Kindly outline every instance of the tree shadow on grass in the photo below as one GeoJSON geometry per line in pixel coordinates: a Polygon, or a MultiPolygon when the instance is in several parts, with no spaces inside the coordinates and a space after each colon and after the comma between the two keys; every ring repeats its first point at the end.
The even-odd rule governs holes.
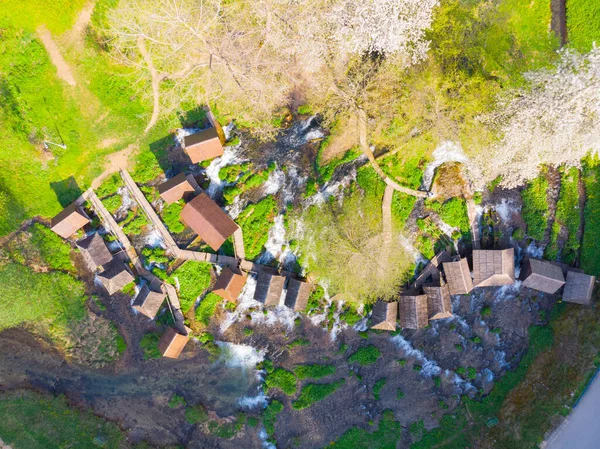
{"type": "Polygon", "coordinates": [[[56,195],[59,202],[63,208],[67,206],[77,199],[83,192],[77,183],[73,176],[69,176],[69,177],[61,181],[55,182],[50,182],[50,186],[54,191],[56,195]]]}
{"type": "Polygon", "coordinates": [[[17,229],[21,222],[28,217],[22,204],[6,186],[5,181],[0,177],[0,236],[3,236],[17,229]]]}

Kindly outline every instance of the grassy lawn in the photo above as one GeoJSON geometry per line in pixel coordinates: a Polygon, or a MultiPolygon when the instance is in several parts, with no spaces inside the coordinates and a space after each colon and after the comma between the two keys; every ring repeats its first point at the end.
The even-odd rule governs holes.
{"type": "Polygon", "coordinates": [[[0,422],[0,435],[5,444],[10,444],[14,448],[38,449],[75,447],[83,449],[94,449],[99,446],[94,443],[94,439],[98,438],[106,442],[105,448],[121,448],[130,446],[126,443],[125,437],[117,425],[106,421],[89,412],[70,407],[63,396],[53,397],[49,395],[43,395],[28,391],[14,391],[0,394],[0,414],[3,418],[0,422]]]}
{"type": "Polygon", "coordinates": [[[310,407],[313,404],[324,399],[332,394],[345,383],[345,379],[340,379],[340,380],[327,384],[308,384],[303,387],[300,395],[296,400],[292,402],[292,407],[297,410],[299,410],[310,407]]]}
{"type": "Polygon", "coordinates": [[[547,226],[548,212],[547,196],[548,184],[546,177],[542,175],[530,182],[526,188],[521,191],[521,196],[523,201],[522,216],[527,226],[526,234],[536,240],[542,240],[547,226]]]}
{"type": "Polygon", "coordinates": [[[596,158],[589,158],[584,161],[583,174],[583,178],[586,191],[586,201],[584,213],[584,220],[585,224],[581,252],[581,267],[585,269],[586,273],[598,276],[600,275],[600,251],[598,251],[596,245],[600,238],[600,161],[596,158]]]}
{"type": "MultiPolygon", "coordinates": [[[[181,304],[181,310],[185,313],[193,306],[196,300],[205,290],[209,288],[211,280],[212,265],[204,262],[187,261],[172,273],[168,280],[171,284],[179,286],[179,297],[181,304]]],[[[202,315],[201,319],[204,319],[204,315],[202,315]]],[[[209,300],[212,305],[213,301],[209,300]]],[[[203,311],[207,307],[203,307],[203,311]]]]}
{"type": "Polygon", "coordinates": [[[216,310],[218,305],[223,301],[223,298],[211,292],[206,295],[201,301],[198,307],[195,312],[196,321],[207,325],[214,314],[216,310]]]}
{"type": "Polygon", "coordinates": [[[360,348],[355,352],[348,357],[348,363],[357,363],[362,366],[366,366],[375,363],[381,356],[381,352],[376,346],[372,345],[368,345],[360,348]]]}
{"type": "Polygon", "coordinates": [[[401,426],[399,422],[395,421],[393,411],[387,410],[383,412],[378,428],[371,432],[361,428],[353,428],[349,430],[336,441],[331,443],[328,447],[334,449],[388,449],[395,448],[402,432],[401,426]]]}
{"type": "Polygon", "coordinates": [[[600,17],[600,3],[594,1],[582,0],[567,0],[567,37],[569,45],[583,52],[589,51],[592,47],[593,42],[600,44],[600,22],[597,17],[600,17]]]}
{"type": "Polygon", "coordinates": [[[270,373],[266,376],[265,383],[268,390],[275,389],[279,389],[288,395],[295,395],[297,387],[297,383],[296,376],[291,372],[281,368],[276,368],[270,373]]]}

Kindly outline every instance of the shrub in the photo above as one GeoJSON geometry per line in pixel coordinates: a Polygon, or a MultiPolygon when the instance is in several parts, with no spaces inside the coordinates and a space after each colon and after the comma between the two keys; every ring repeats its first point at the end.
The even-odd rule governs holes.
{"type": "Polygon", "coordinates": [[[267,435],[269,436],[273,435],[275,431],[274,427],[276,420],[277,414],[283,410],[283,404],[279,401],[273,400],[265,409],[263,413],[263,422],[267,435]]]}
{"type": "Polygon", "coordinates": [[[322,400],[332,394],[345,383],[345,379],[342,379],[329,384],[308,384],[303,387],[300,395],[297,400],[293,401],[292,406],[294,409],[299,410],[309,407],[314,403],[322,400]]]}
{"type": "Polygon", "coordinates": [[[121,177],[117,172],[109,177],[96,189],[96,193],[99,198],[104,198],[116,194],[118,189],[124,185],[123,181],[121,177]]]}
{"type": "Polygon", "coordinates": [[[126,350],[127,348],[127,344],[124,338],[119,334],[118,334],[116,338],[116,342],[117,350],[119,354],[123,354],[126,350]]]}
{"type": "Polygon", "coordinates": [[[380,393],[386,382],[386,378],[382,378],[375,382],[374,386],[373,387],[373,393],[375,401],[380,399],[380,393]]]}
{"type": "Polygon", "coordinates": [[[147,263],[164,264],[168,263],[170,259],[166,256],[166,252],[163,248],[157,247],[156,248],[144,247],[142,250],[142,255],[146,260],[147,263]]]}
{"type": "Polygon", "coordinates": [[[302,338],[300,338],[294,340],[286,346],[288,346],[288,349],[292,349],[299,346],[306,346],[310,345],[310,341],[306,339],[302,338]]]}
{"type": "Polygon", "coordinates": [[[368,345],[360,348],[348,358],[348,362],[352,363],[356,362],[362,366],[364,366],[375,363],[381,355],[380,350],[376,347],[372,345],[368,345]]]}
{"type": "Polygon", "coordinates": [[[125,223],[122,228],[126,235],[140,235],[143,229],[148,223],[144,215],[140,213],[125,223]]]}
{"type": "Polygon", "coordinates": [[[185,229],[185,225],[181,222],[180,217],[181,212],[184,206],[182,199],[180,201],[167,205],[163,209],[161,215],[164,223],[171,233],[175,233],[175,234],[183,232],[185,229]]]}
{"type": "Polygon", "coordinates": [[[482,318],[483,317],[487,317],[491,316],[492,312],[491,307],[489,306],[484,306],[481,311],[482,318]]]}
{"type": "Polygon", "coordinates": [[[299,365],[294,368],[294,372],[299,379],[307,379],[305,378],[319,379],[335,373],[336,369],[334,365],[326,365],[315,364],[311,365],[299,365]]]}
{"type": "Polygon", "coordinates": [[[469,367],[467,370],[467,375],[469,379],[474,380],[477,376],[477,372],[475,368],[473,367],[469,367]]]}
{"type": "Polygon", "coordinates": [[[454,345],[456,350],[460,352],[462,352],[464,348],[463,348],[462,344],[456,344],[454,345]]]}
{"type": "Polygon", "coordinates": [[[404,395],[403,391],[399,388],[397,390],[397,398],[398,400],[404,397],[404,395]]]}
{"type": "Polygon", "coordinates": [[[112,214],[114,214],[121,207],[122,203],[122,198],[120,195],[116,194],[111,196],[110,196],[101,200],[102,203],[108,211],[112,214]]]}
{"type": "Polygon", "coordinates": [[[389,410],[385,410],[382,414],[377,431],[369,432],[362,428],[356,427],[347,431],[334,443],[332,443],[327,447],[331,449],[386,449],[395,448],[402,433],[402,428],[400,423],[395,420],[393,412],[389,410]]]}
{"type": "Polygon", "coordinates": [[[207,422],[209,418],[205,408],[201,405],[197,405],[192,407],[187,407],[185,411],[185,417],[187,422],[192,425],[199,423],[207,422]]]}
{"type": "Polygon", "coordinates": [[[476,344],[478,344],[482,342],[482,341],[481,337],[477,336],[475,336],[471,338],[471,341],[476,344]]]}
{"type": "Polygon", "coordinates": [[[423,371],[422,370],[422,365],[416,364],[414,365],[413,366],[413,370],[417,372],[423,371]]]}
{"type": "Polygon", "coordinates": [[[522,241],[525,236],[525,231],[521,227],[517,228],[513,231],[512,236],[513,240],[518,241],[522,241]]]}
{"type": "Polygon", "coordinates": [[[185,398],[175,393],[169,401],[168,406],[171,408],[178,408],[178,407],[186,405],[186,403],[185,398]]]}
{"type": "Polygon", "coordinates": [[[402,367],[404,367],[405,366],[407,362],[406,359],[399,359],[401,360],[397,360],[397,363],[402,367]]]}
{"type": "Polygon", "coordinates": [[[160,339],[159,335],[155,333],[149,333],[144,335],[140,342],[140,347],[143,351],[145,360],[157,358],[163,357],[158,348],[158,343],[160,339]]]}
{"type": "Polygon", "coordinates": [[[268,390],[278,388],[288,395],[292,395],[295,394],[297,387],[296,382],[296,378],[293,373],[281,368],[275,368],[272,373],[268,374],[265,380],[266,385],[268,390]]]}

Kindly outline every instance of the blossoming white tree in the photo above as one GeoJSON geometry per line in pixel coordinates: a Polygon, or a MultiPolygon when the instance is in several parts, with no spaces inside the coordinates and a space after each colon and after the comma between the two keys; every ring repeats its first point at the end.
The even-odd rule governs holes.
{"type": "Polygon", "coordinates": [[[564,164],[577,166],[586,154],[600,152],[600,48],[594,48],[590,53],[583,55],[571,50],[563,51],[558,66],[552,70],[545,69],[525,74],[531,88],[513,91],[499,102],[498,111],[486,117],[486,121],[500,133],[501,139],[495,147],[477,156],[476,161],[482,168],[484,177],[479,181],[483,184],[502,175],[502,186],[515,187],[537,176],[541,164],[556,166],[564,164]]]}

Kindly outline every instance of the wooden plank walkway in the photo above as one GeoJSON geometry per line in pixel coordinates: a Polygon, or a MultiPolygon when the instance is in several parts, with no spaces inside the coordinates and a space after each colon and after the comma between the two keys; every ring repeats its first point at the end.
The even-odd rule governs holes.
{"type": "Polygon", "coordinates": [[[245,250],[242,230],[239,226],[238,229],[234,232],[233,237],[234,248],[235,256],[239,259],[245,259],[245,250]]]}
{"type": "Polygon", "coordinates": [[[476,207],[475,203],[472,197],[468,197],[470,198],[466,198],[467,208],[467,212],[470,224],[472,236],[472,241],[473,249],[480,249],[481,245],[481,235],[479,225],[477,218],[477,214],[476,207]]]}
{"type": "Polygon", "coordinates": [[[125,170],[121,170],[121,176],[126,186],[132,194],[138,205],[142,208],[152,224],[158,231],[163,239],[167,247],[166,250],[174,256],[177,256],[178,248],[177,244],[156,212],[141,190],[134,181],[129,173],[125,170]]]}

